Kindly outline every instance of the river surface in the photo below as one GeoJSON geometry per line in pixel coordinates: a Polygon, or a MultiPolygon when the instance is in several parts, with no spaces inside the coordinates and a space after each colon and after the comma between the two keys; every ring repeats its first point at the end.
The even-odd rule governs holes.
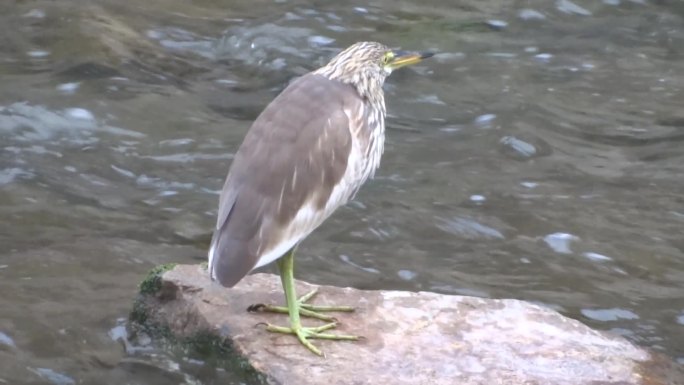
{"type": "Polygon", "coordinates": [[[611,331],[684,363],[684,3],[677,1],[592,0],[460,1],[433,0],[352,2],[168,0],[134,2],[102,1],[3,1],[0,12],[0,384],[242,384],[244,380],[205,361],[149,343],[127,343],[124,325],[139,283],[150,268],[163,262],[198,263],[204,259],[216,213],[218,194],[232,157],[254,117],[290,80],[320,66],[341,49],[358,40],[375,40],[406,49],[434,50],[441,54],[418,66],[396,72],[387,81],[388,126],[385,154],[377,177],[363,188],[354,202],[341,209],[300,246],[296,276],[312,282],[369,289],[421,290],[496,298],[517,298],[544,304],[600,330],[611,331]]]}

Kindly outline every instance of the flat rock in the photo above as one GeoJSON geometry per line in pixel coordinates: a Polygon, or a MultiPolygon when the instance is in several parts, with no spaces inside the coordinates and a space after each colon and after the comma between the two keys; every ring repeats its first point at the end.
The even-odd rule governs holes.
{"type": "MultiPolygon", "coordinates": [[[[249,275],[231,290],[211,282],[205,269],[196,265],[178,265],[149,282],[136,307],[145,313],[144,322],[157,328],[162,327],[181,342],[199,335],[214,336],[231,349],[228,354],[236,355],[266,383],[293,385],[320,384],[350,385],[391,384],[467,385],[472,384],[573,384],[684,384],[681,368],[668,359],[633,344],[621,337],[593,330],[548,308],[513,299],[490,299],[436,294],[427,292],[369,291],[318,285],[320,291],[313,302],[317,304],[355,305],[358,311],[352,313],[335,313],[341,324],[334,332],[365,336],[360,342],[312,341],[325,353],[325,357],[315,356],[298,343],[294,337],[266,332],[259,324],[266,322],[287,326],[287,315],[246,312],[249,306],[256,303],[282,304],[284,298],[279,277],[267,274],[249,275]]],[[[298,294],[303,294],[317,286],[297,281],[298,294]]],[[[322,321],[303,319],[306,326],[321,325],[322,321]]]]}

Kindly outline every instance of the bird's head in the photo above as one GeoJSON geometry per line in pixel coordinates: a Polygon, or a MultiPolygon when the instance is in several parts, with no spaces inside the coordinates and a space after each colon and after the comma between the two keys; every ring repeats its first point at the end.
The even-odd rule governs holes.
{"type": "Polygon", "coordinates": [[[352,45],[333,58],[327,65],[316,71],[332,79],[350,83],[356,87],[362,95],[372,91],[376,88],[382,86],[386,77],[394,70],[409,65],[418,63],[424,59],[434,55],[430,53],[423,53],[400,51],[393,50],[379,42],[359,42],[352,45]]]}

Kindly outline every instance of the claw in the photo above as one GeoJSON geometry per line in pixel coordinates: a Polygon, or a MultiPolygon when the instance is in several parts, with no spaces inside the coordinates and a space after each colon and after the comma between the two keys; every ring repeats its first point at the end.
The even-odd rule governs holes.
{"type": "Polygon", "coordinates": [[[258,304],[254,304],[250,305],[247,309],[247,312],[253,313],[263,311],[268,305],[260,303],[258,304]]]}

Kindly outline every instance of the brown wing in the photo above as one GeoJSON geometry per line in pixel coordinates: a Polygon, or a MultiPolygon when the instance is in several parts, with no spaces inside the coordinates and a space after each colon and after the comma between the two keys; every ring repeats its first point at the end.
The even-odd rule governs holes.
{"type": "MultiPolygon", "coordinates": [[[[346,111],[362,111],[362,100],[351,86],[313,74],[307,74],[291,84],[265,109],[252,125],[236,155],[221,194],[218,219],[209,254],[211,276],[225,286],[231,287],[256,266],[280,257],[323,221],[322,217],[308,218],[303,211],[324,212],[336,184],[340,183],[347,169],[347,162],[353,145],[346,111]]],[[[341,199],[340,204],[347,200],[348,196],[341,199]]]]}

